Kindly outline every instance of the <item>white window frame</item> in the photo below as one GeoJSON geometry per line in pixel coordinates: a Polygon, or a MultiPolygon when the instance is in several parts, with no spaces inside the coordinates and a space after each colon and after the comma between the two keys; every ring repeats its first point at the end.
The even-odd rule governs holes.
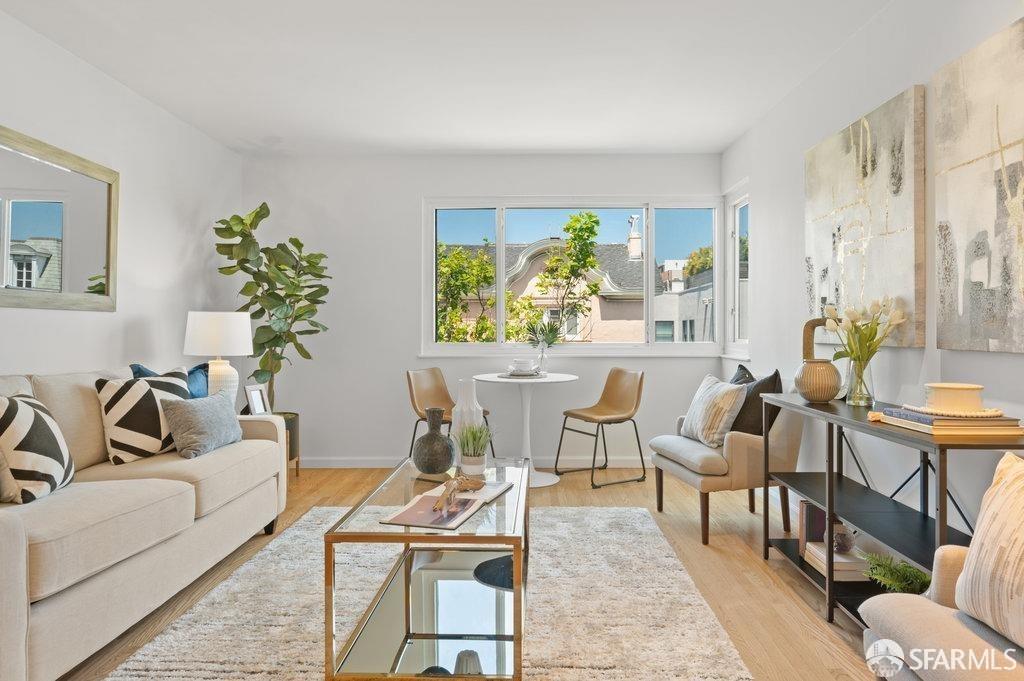
{"type": "Polygon", "coordinates": [[[632,343],[560,343],[547,351],[553,356],[578,357],[664,356],[669,357],[716,357],[722,354],[726,328],[722,305],[715,304],[714,324],[715,342],[656,343],[653,314],[653,284],[656,274],[656,264],[653,257],[656,209],[693,208],[713,210],[713,243],[714,265],[713,296],[718,299],[725,290],[725,280],[723,197],[719,195],[690,195],[668,196],[647,195],[601,196],[522,196],[428,197],[423,199],[422,215],[421,296],[421,358],[512,356],[534,351],[527,343],[504,342],[504,295],[496,295],[497,343],[438,343],[435,339],[435,212],[447,209],[495,209],[496,264],[496,288],[505,286],[504,237],[504,210],[516,208],[563,208],[572,209],[605,208],[642,208],[645,214],[644,233],[644,254],[645,260],[644,297],[645,341],[632,343]]]}
{"type": "MultiPolygon", "coordinates": [[[[726,302],[727,334],[725,341],[723,356],[727,358],[745,361],[750,361],[749,339],[738,338],[739,314],[738,301],[739,279],[739,251],[738,210],[744,205],[748,205],[748,220],[750,220],[750,200],[748,186],[748,181],[745,177],[727,192],[724,198],[727,208],[725,237],[728,251],[725,274],[727,278],[726,302]]],[[[750,326],[749,312],[750,292],[752,287],[748,284],[748,336],[750,326]]],[[[748,245],[751,240],[748,235],[748,245]]]]}
{"type": "MultiPolygon", "coordinates": [[[[67,268],[69,253],[69,193],[64,191],[9,189],[0,189],[0,280],[5,288],[13,288],[14,272],[10,269],[11,257],[10,253],[12,204],[20,202],[41,202],[62,204],[61,268],[62,274],[61,293],[65,292],[64,287],[63,275],[67,268]]],[[[34,283],[42,273],[34,270],[34,283]]],[[[46,293],[55,293],[51,289],[46,293]]],[[[19,289],[20,290],[36,290],[34,289],[19,289]]]]}

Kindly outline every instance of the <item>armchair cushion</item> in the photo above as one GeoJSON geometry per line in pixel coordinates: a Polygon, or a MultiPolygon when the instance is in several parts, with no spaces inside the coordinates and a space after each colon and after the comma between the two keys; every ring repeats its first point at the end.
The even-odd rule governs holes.
{"type": "Polygon", "coordinates": [[[661,435],[652,439],[649,444],[652,450],[664,457],[677,463],[698,474],[719,476],[726,475],[729,471],[728,465],[720,449],[710,447],[696,440],[684,436],[668,435],[661,435]]]}
{"type": "Polygon", "coordinates": [[[731,427],[745,399],[745,390],[744,386],[724,382],[711,375],[707,375],[697,390],[690,405],[683,423],[682,435],[697,440],[710,447],[717,448],[722,446],[725,436],[731,427]]]}
{"type": "Polygon", "coordinates": [[[1012,453],[1006,453],[998,464],[992,484],[984,495],[976,529],[969,548],[963,570],[957,582],[955,598],[956,605],[963,611],[987,624],[1004,636],[1020,644],[1024,644],[1024,561],[1024,526],[1020,521],[1024,511],[1024,460],[1012,453]]]}
{"type": "MultiPolygon", "coordinates": [[[[731,431],[759,435],[763,434],[762,394],[782,392],[782,379],[778,370],[767,376],[757,379],[744,365],[740,364],[730,383],[744,385],[746,392],[744,402],[731,427],[731,431]]],[[[778,413],[778,408],[773,406],[768,409],[768,425],[769,431],[778,413]]]]}
{"type": "Polygon", "coordinates": [[[933,558],[932,577],[931,583],[925,595],[938,604],[948,607],[955,607],[955,593],[957,581],[962,572],[968,551],[967,547],[955,545],[945,545],[938,548],[933,558]]]}

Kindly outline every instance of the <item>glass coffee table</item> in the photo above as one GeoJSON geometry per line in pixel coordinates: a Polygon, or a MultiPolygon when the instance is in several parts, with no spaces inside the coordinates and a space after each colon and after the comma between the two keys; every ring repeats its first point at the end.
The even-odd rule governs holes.
{"type": "Polygon", "coordinates": [[[437,677],[453,679],[497,679],[521,681],[525,587],[527,573],[529,460],[504,460],[483,474],[488,481],[512,481],[512,488],[480,509],[454,531],[381,524],[381,520],[396,512],[415,497],[441,483],[424,479],[409,459],[403,460],[378,486],[325,533],[325,678],[329,680],[384,679],[399,681],[437,677]],[[351,577],[342,576],[371,551],[365,545],[394,544],[397,558],[387,569],[379,588],[345,640],[339,640],[339,621],[350,605],[343,602],[346,591],[358,590],[351,577]],[[511,559],[511,590],[488,585],[476,580],[473,573],[481,563],[498,558],[511,559]]]}

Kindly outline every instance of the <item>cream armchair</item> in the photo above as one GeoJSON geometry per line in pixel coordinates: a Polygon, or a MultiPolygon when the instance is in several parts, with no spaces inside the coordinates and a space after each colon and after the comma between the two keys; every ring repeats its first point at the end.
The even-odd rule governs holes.
{"type": "MultiPolygon", "coordinates": [[[[656,480],[656,503],[658,512],[663,511],[663,476],[666,471],[699,491],[701,533],[702,543],[707,545],[709,534],[709,496],[711,492],[748,489],[748,509],[754,513],[754,490],[764,485],[763,456],[763,437],[739,432],[728,432],[721,448],[713,448],[681,435],[684,417],[677,419],[676,434],[658,436],[649,441],[656,480]]],[[[790,472],[795,470],[798,458],[803,425],[802,417],[790,411],[782,411],[775,420],[769,433],[770,443],[770,470],[774,472],[790,472]]],[[[790,531],[788,488],[779,486],[784,531],[790,531]]],[[[790,385],[786,392],[794,392],[790,385]]]]}

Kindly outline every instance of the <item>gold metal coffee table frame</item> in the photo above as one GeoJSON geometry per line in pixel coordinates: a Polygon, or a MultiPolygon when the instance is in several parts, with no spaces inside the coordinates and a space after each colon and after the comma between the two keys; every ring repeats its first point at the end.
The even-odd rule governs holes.
{"type": "Polygon", "coordinates": [[[390,681],[421,681],[425,676],[394,671],[403,651],[401,646],[390,671],[378,673],[340,671],[341,666],[352,651],[388,589],[401,570],[405,570],[405,628],[402,646],[417,638],[462,638],[473,640],[512,641],[512,674],[493,675],[483,674],[449,676],[445,678],[473,681],[490,680],[523,681],[522,659],[525,612],[525,589],[528,567],[529,531],[529,460],[506,461],[500,468],[488,468],[487,478],[508,479],[514,486],[500,497],[481,509],[456,530],[436,531],[423,528],[389,526],[381,524],[352,527],[353,523],[372,506],[389,492],[401,491],[406,503],[415,495],[426,491],[439,483],[420,480],[411,460],[404,458],[381,484],[368,494],[325,533],[325,680],[330,681],[353,681],[386,679],[390,681]],[[409,575],[413,552],[425,547],[435,550],[508,552],[512,555],[513,569],[512,582],[513,630],[511,635],[437,635],[412,633],[409,575]],[[404,545],[402,551],[343,645],[339,649],[335,618],[335,593],[336,585],[335,566],[337,544],[395,543],[404,545]],[[503,523],[489,524],[482,516],[502,515],[503,523]],[[494,514],[486,514],[488,506],[496,506],[494,514]]]}

